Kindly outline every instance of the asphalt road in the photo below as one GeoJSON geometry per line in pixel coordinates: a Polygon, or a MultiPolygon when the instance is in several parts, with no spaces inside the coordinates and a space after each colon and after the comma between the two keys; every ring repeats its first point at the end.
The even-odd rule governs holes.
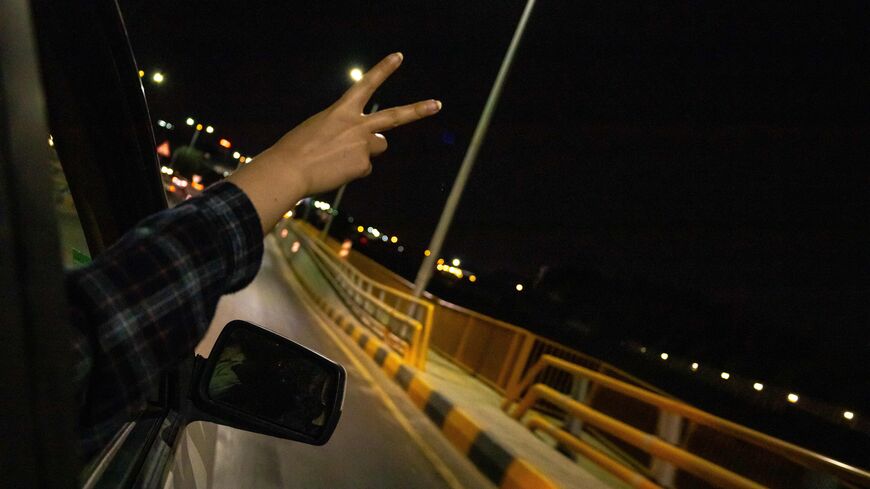
{"type": "MultiPolygon", "coordinates": [[[[405,394],[384,375],[372,361],[335,328],[318,321],[301,297],[298,281],[280,255],[275,238],[269,238],[262,268],[254,282],[244,290],[221,300],[215,322],[218,326],[236,318],[263,325],[311,348],[344,365],[348,373],[347,391],[342,418],[332,438],[325,446],[316,447],[220,427],[218,431],[217,464],[213,479],[215,488],[355,488],[490,488],[495,487],[450,446],[437,429],[410,403],[405,394]]],[[[217,330],[213,328],[198,350],[208,350],[217,330]]]]}

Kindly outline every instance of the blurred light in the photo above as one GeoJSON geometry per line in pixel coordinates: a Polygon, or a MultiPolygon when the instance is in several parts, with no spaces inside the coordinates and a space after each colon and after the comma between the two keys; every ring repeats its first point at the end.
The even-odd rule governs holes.
{"type": "Polygon", "coordinates": [[[202,180],[202,176],[201,176],[197,174],[193,174],[192,177],[192,181],[195,183],[200,183],[202,180]]]}
{"type": "Polygon", "coordinates": [[[454,258],[452,261],[453,266],[460,266],[461,261],[457,258],[454,258]]]}
{"type": "Polygon", "coordinates": [[[139,77],[142,78],[143,78],[145,74],[144,70],[139,70],[138,73],[139,77]]]}
{"type": "Polygon", "coordinates": [[[353,81],[360,81],[363,77],[363,73],[361,69],[357,68],[354,68],[350,70],[349,75],[353,81]]]}
{"type": "Polygon", "coordinates": [[[522,291],[524,287],[523,286],[522,284],[516,284],[515,288],[516,288],[517,291],[522,291]]]}
{"type": "Polygon", "coordinates": [[[223,138],[219,140],[219,145],[225,148],[229,148],[233,145],[231,145],[231,142],[226,139],[223,138]]]}
{"type": "MultiPolygon", "coordinates": [[[[291,252],[296,253],[298,252],[301,247],[301,243],[298,241],[294,241],[294,242],[291,246],[291,252]]],[[[287,231],[286,229],[283,231],[287,231]]]]}
{"type": "Polygon", "coordinates": [[[206,132],[210,134],[214,132],[214,130],[213,126],[210,126],[210,125],[206,127],[206,132]]]}
{"type": "Polygon", "coordinates": [[[286,228],[281,230],[280,235],[282,238],[286,238],[288,235],[288,231],[286,228]]]}
{"type": "Polygon", "coordinates": [[[171,168],[165,166],[161,166],[161,172],[168,175],[172,175],[174,172],[175,171],[171,168]]]}
{"type": "Polygon", "coordinates": [[[188,182],[186,180],[173,176],[172,181],[174,184],[178,186],[183,188],[187,186],[188,182]]]}
{"type": "Polygon", "coordinates": [[[647,348],[645,347],[641,347],[640,349],[641,353],[645,353],[647,352],[647,348]]]}
{"type": "Polygon", "coordinates": [[[293,212],[292,210],[288,210],[283,216],[285,219],[289,219],[290,218],[293,216],[293,212]]]}
{"type": "Polygon", "coordinates": [[[667,360],[669,356],[668,353],[661,353],[660,357],[661,357],[662,360],[667,360]]]}
{"type": "Polygon", "coordinates": [[[175,193],[177,189],[175,185],[170,185],[168,188],[169,191],[175,193]]]}
{"type": "Polygon", "coordinates": [[[383,242],[387,242],[389,239],[390,238],[386,235],[382,235],[381,238],[383,242]]]}
{"type": "Polygon", "coordinates": [[[400,245],[397,249],[400,253],[404,251],[404,246],[400,245]]]}
{"type": "Polygon", "coordinates": [[[166,126],[166,122],[163,120],[158,120],[157,123],[157,125],[161,127],[165,127],[166,126]]]}
{"type": "Polygon", "coordinates": [[[52,147],[54,146],[54,142],[53,137],[52,135],[49,135],[48,139],[48,143],[50,147],[52,147]]]}
{"type": "Polygon", "coordinates": [[[224,177],[226,177],[231,173],[228,171],[224,171],[223,174],[224,177]]]}
{"type": "Polygon", "coordinates": [[[424,252],[424,256],[428,256],[427,257],[431,255],[431,251],[428,249],[427,248],[424,252]]]}
{"type": "Polygon", "coordinates": [[[354,218],[351,216],[348,217],[348,222],[351,223],[355,222],[354,221],[354,218]]]}
{"type": "Polygon", "coordinates": [[[167,122],[165,128],[166,126],[166,129],[172,130],[174,129],[174,125],[170,123],[167,122]]]}
{"type": "Polygon", "coordinates": [[[697,363],[692,363],[691,366],[691,370],[696,371],[698,370],[699,366],[699,364],[697,363]]]}
{"type": "Polygon", "coordinates": [[[203,125],[199,123],[197,124],[196,125],[196,129],[197,131],[201,131],[203,129],[203,125]]]}
{"type": "Polygon", "coordinates": [[[443,262],[445,262],[443,258],[439,258],[437,261],[438,264],[441,265],[445,263],[443,262]]]}
{"type": "Polygon", "coordinates": [[[727,380],[730,378],[730,374],[727,372],[722,372],[720,375],[720,376],[722,379],[727,380]]]}
{"type": "Polygon", "coordinates": [[[793,393],[789,393],[787,397],[788,401],[791,403],[797,403],[799,399],[799,396],[793,393]]]}
{"type": "Polygon", "coordinates": [[[232,156],[233,156],[234,159],[239,159],[241,155],[240,154],[238,151],[235,151],[232,156]]]}
{"type": "Polygon", "coordinates": [[[161,84],[164,80],[164,76],[163,74],[159,72],[155,72],[153,76],[152,75],[152,80],[156,83],[161,84]]]}
{"type": "Polygon", "coordinates": [[[762,391],[764,387],[763,384],[756,382],[755,384],[754,382],[753,388],[757,391],[762,391]]]}
{"type": "Polygon", "coordinates": [[[200,191],[204,190],[204,186],[200,183],[196,182],[193,182],[191,185],[194,189],[200,191]]]}
{"type": "Polygon", "coordinates": [[[193,118],[188,117],[186,120],[186,124],[189,126],[193,126],[195,122],[193,118]]]}
{"type": "Polygon", "coordinates": [[[390,242],[395,244],[396,242],[397,244],[398,238],[396,236],[392,236],[390,239],[390,242]]]}
{"type": "Polygon", "coordinates": [[[250,157],[246,157],[244,161],[244,163],[249,163],[254,159],[250,157]]]}
{"type": "Polygon", "coordinates": [[[850,411],[844,411],[843,413],[843,417],[848,420],[852,420],[854,417],[854,413],[850,411]]]}
{"type": "Polygon", "coordinates": [[[363,226],[358,226],[357,229],[358,232],[360,233],[364,232],[364,230],[363,226]]]}
{"type": "Polygon", "coordinates": [[[468,278],[470,282],[476,282],[477,278],[476,276],[472,274],[468,278]]]}

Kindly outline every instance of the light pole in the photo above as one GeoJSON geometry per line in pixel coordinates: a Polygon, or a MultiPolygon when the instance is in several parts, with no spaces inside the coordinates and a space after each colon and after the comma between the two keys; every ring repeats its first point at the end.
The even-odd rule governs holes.
{"type": "MultiPolygon", "coordinates": [[[[343,197],[347,184],[345,184],[340,187],[332,204],[331,203],[330,213],[324,226],[320,234],[321,241],[325,241],[332,223],[334,216],[338,214],[339,206],[343,197]]],[[[355,82],[360,81],[363,77],[363,71],[359,68],[352,68],[349,73],[350,78],[355,82]]],[[[376,103],[374,103],[369,113],[370,114],[376,112],[380,106],[376,103]]],[[[306,216],[307,214],[307,206],[306,208],[306,216]]]]}
{"type": "Polygon", "coordinates": [[[466,183],[481,146],[500,95],[505,80],[534,5],[535,0],[528,0],[495,80],[459,171],[429,245],[430,254],[425,257],[417,274],[414,285],[413,295],[419,297],[425,289],[433,273],[434,263],[440,254],[443,243],[461,197],[466,183]]]}

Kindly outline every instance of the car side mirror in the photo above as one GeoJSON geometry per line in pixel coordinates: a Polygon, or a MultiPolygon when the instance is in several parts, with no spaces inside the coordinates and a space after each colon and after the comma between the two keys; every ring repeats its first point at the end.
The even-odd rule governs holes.
{"type": "Polygon", "coordinates": [[[198,356],[195,362],[190,396],[197,411],[191,417],[245,430],[321,446],[329,440],[341,415],[345,391],[346,373],[341,365],[295,342],[246,321],[234,320],[224,327],[207,359],[198,356]]]}

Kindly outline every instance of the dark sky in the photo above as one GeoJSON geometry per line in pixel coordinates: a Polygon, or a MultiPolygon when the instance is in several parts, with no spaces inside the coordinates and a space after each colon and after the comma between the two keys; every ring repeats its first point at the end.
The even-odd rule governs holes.
{"type": "MultiPolygon", "coordinates": [[[[618,280],[638,277],[766,311],[806,336],[805,348],[814,347],[813,329],[852,345],[849,355],[867,355],[870,281],[870,169],[870,61],[867,11],[819,2],[670,2],[648,1],[562,2],[539,1],[444,250],[484,268],[506,268],[532,276],[542,264],[591,266],[618,280]]],[[[146,83],[154,117],[181,123],[189,115],[212,123],[243,152],[255,153],[308,116],[327,106],[347,87],[350,66],[368,67],[392,51],[403,50],[406,63],[374,98],[383,107],[434,97],[445,103],[438,117],[389,133],[390,151],[377,161],[372,177],[349,186],[344,207],[362,223],[398,235],[411,250],[421,251],[429,240],[524,2],[437,1],[433,2],[337,2],[341,6],[322,6],[320,2],[206,2],[122,1],[134,51],[143,70],[163,69],[168,81],[158,89],[146,83]]]]}

